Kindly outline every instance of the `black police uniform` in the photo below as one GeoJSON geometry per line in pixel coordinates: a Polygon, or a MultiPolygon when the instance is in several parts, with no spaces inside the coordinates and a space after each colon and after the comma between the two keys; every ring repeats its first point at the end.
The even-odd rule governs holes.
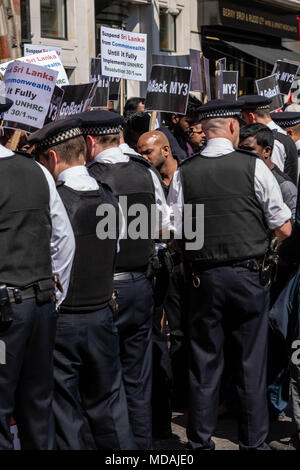
{"type": "MultiPolygon", "coordinates": [[[[56,423],[57,445],[60,450],[83,450],[94,444],[97,449],[113,449],[134,450],[136,447],[129,422],[125,391],[122,382],[122,371],[119,352],[119,341],[117,329],[114,323],[112,310],[109,305],[113,288],[113,278],[117,246],[116,238],[99,239],[97,235],[97,225],[102,219],[96,215],[98,208],[104,204],[112,205],[117,215],[115,227],[118,227],[119,208],[116,200],[109,191],[101,186],[94,190],[78,190],[59,182],[58,191],[65,206],[75,235],[76,249],[70,279],[68,293],[59,310],[54,356],[54,376],[55,380],[54,411],[56,423]],[[86,440],[86,419],[90,429],[92,444],[86,440]]],[[[76,117],[66,121],[67,129],[60,132],[63,123],[50,124],[35,134],[35,141],[41,141],[42,148],[50,148],[55,150],[55,146],[75,134],[77,122],[76,117]]],[[[69,168],[70,180],[72,182],[72,172],[77,167],[69,168]]],[[[87,173],[86,167],[81,170],[87,173]]]]}
{"type": "MultiPolygon", "coordinates": [[[[215,158],[197,155],[184,162],[180,168],[181,181],[185,203],[193,206],[193,222],[195,222],[195,205],[204,203],[204,247],[198,250],[184,250],[185,263],[191,277],[189,293],[189,324],[191,348],[189,407],[187,434],[192,449],[214,449],[211,438],[217,423],[220,384],[224,361],[223,356],[224,330],[230,335],[234,354],[232,360],[233,371],[241,406],[239,437],[241,449],[263,449],[268,447],[264,444],[268,429],[268,420],[266,396],[266,364],[269,296],[268,288],[261,284],[258,269],[259,260],[264,256],[268,246],[268,234],[263,212],[254,190],[254,176],[256,159],[251,152],[235,151],[215,158]]],[[[233,117],[238,115],[240,105],[222,100],[215,100],[200,108],[200,118],[233,117]]]]}
{"type": "MultiPolygon", "coordinates": [[[[129,416],[136,443],[139,449],[150,449],[152,445],[151,404],[152,374],[152,329],[153,297],[151,284],[146,275],[150,259],[154,251],[154,241],[150,238],[150,231],[147,239],[131,240],[128,234],[120,243],[120,252],[117,256],[114,280],[114,289],[116,293],[118,307],[116,324],[118,328],[120,339],[120,348],[124,382],[128,404],[129,416]]],[[[89,167],[89,172],[95,179],[108,185],[119,200],[122,196],[126,196],[128,209],[135,204],[142,204],[147,208],[149,231],[151,226],[151,205],[155,204],[155,192],[148,162],[141,159],[132,157],[128,162],[112,164],[104,164],[97,161],[89,167]]],[[[103,111],[79,114],[82,120],[81,127],[85,135],[106,135],[111,133],[111,129],[123,122],[119,115],[103,111]]],[[[127,229],[135,217],[127,216],[127,229]]]]}
{"type": "Polygon", "coordinates": [[[14,448],[10,431],[10,420],[14,416],[17,422],[22,449],[50,450],[55,448],[55,436],[52,409],[53,387],[53,354],[56,319],[50,248],[51,230],[51,218],[49,206],[50,193],[47,181],[40,167],[30,159],[16,153],[11,156],[0,158],[0,238],[1,260],[0,285],[9,287],[9,301],[5,302],[1,299],[0,341],[5,345],[6,359],[0,366],[0,449],[7,450],[14,448]],[[3,322],[4,309],[12,321],[3,322]]]}

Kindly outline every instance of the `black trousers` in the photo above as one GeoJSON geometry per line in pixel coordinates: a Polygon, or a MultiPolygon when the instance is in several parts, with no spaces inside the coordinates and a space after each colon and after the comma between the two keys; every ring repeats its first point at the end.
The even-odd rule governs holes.
{"type": "Polygon", "coordinates": [[[267,343],[268,323],[269,289],[260,285],[259,274],[243,268],[220,267],[202,271],[199,277],[201,282],[199,288],[195,288],[191,281],[190,288],[190,307],[189,320],[191,343],[191,359],[189,371],[190,385],[190,398],[187,433],[191,448],[208,449],[215,448],[211,438],[217,423],[220,384],[224,361],[223,356],[224,329],[230,334],[232,345],[232,369],[240,404],[241,413],[239,421],[239,441],[240,449],[248,450],[269,448],[265,443],[268,432],[268,416],[266,388],[267,343]]]}
{"type": "Polygon", "coordinates": [[[128,403],[129,417],[135,440],[139,449],[149,450],[152,446],[152,419],[151,402],[152,380],[152,326],[153,304],[152,286],[143,273],[137,278],[132,280],[114,281],[114,288],[117,292],[118,314],[118,318],[116,324],[118,328],[120,339],[120,354],[123,372],[123,379],[128,403]]]}
{"type": "Polygon", "coordinates": [[[10,450],[14,447],[10,430],[10,420],[14,416],[18,427],[20,443],[23,450],[55,450],[55,434],[52,408],[53,392],[53,355],[56,318],[55,305],[51,302],[38,307],[34,299],[28,299],[19,304],[12,303],[12,316],[13,320],[11,324],[0,323],[0,340],[5,344],[6,354],[6,364],[0,364],[0,450],[10,450]]]}
{"type": "Polygon", "coordinates": [[[120,449],[125,450],[132,450],[136,448],[131,429],[129,424],[126,397],[122,381],[122,372],[119,351],[119,338],[117,329],[113,321],[112,311],[109,307],[90,313],[59,314],[58,318],[54,356],[54,375],[55,381],[54,408],[58,450],[86,450],[88,446],[85,440],[86,424],[87,419],[90,432],[97,449],[106,450],[120,449]]]}

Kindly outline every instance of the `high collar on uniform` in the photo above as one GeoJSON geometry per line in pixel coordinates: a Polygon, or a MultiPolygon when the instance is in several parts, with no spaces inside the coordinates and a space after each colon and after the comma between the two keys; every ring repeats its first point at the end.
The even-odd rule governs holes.
{"type": "Polygon", "coordinates": [[[208,157],[217,157],[223,155],[225,155],[234,151],[235,150],[231,141],[225,138],[212,138],[207,141],[207,145],[205,148],[201,153],[201,155],[208,157]]]}
{"type": "Polygon", "coordinates": [[[101,152],[96,156],[94,160],[88,163],[88,166],[96,162],[103,163],[107,163],[112,164],[128,162],[130,158],[126,155],[124,155],[119,147],[112,147],[101,152]]]}
{"type": "Polygon", "coordinates": [[[82,165],[71,167],[61,172],[58,176],[57,181],[61,181],[65,183],[65,185],[75,190],[84,191],[97,190],[99,187],[95,179],[90,176],[88,172],[86,167],[82,165]]]}

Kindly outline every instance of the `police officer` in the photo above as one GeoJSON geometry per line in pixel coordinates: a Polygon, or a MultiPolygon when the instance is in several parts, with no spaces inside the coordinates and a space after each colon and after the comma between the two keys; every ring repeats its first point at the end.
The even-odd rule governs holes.
{"type": "Polygon", "coordinates": [[[299,162],[300,154],[300,112],[293,112],[285,111],[287,112],[275,113],[271,113],[271,117],[274,122],[279,126],[284,129],[294,142],[296,146],[298,155],[298,178],[299,180],[300,166],[299,162]]]}
{"type": "MultiPolygon", "coordinates": [[[[67,292],[74,251],[74,237],[66,211],[58,194],[53,179],[47,170],[31,159],[0,146],[0,207],[0,239],[1,261],[0,284],[0,342],[4,355],[0,364],[0,449],[7,450],[14,448],[9,424],[13,415],[16,420],[22,449],[41,450],[51,450],[55,448],[55,434],[52,408],[53,390],[53,353],[55,336],[56,314],[54,300],[54,274],[59,277],[63,293],[56,292],[58,304],[62,302],[67,292]]],[[[0,113],[9,109],[10,103],[0,103],[0,113]]]]}
{"type": "Polygon", "coordinates": [[[123,377],[128,403],[129,415],[135,439],[139,449],[151,449],[151,399],[152,377],[152,325],[153,299],[151,283],[147,277],[147,272],[154,250],[154,242],[149,231],[143,235],[131,235],[131,230],[134,226],[135,220],[133,213],[138,207],[142,207],[147,219],[140,222],[143,229],[147,226],[151,228],[151,206],[159,208],[162,213],[163,224],[167,224],[168,212],[163,191],[158,178],[147,161],[139,157],[130,157],[122,153],[119,148],[119,133],[115,131],[122,125],[122,118],[114,113],[103,111],[95,111],[87,113],[80,114],[82,132],[86,137],[88,152],[89,172],[96,179],[107,184],[123,204],[128,206],[128,211],[124,210],[127,221],[127,232],[124,239],[120,243],[120,252],[117,257],[114,279],[114,288],[117,296],[118,312],[118,318],[116,322],[120,337],[121,359],[123,370],[123,377]]]}
{"type": "Polygon", "coordinates": [[[267,449],[265,442],[268,431],[268,417],[266,397],[266,365],[269,289],[265,284],[267,279],[259,274],[259,266],[268,246],[268,228],[281,238],[288,236],[291,229],[290,218],[292,213],[283,202],[278,183],[267,167],[251,152],[236,150],[239,139],[239,117],[242,103],[219,100],[214,100],[200,107],[200,119],[208,140],[207,146],[203,152],[185,161],[175,174],[169,192],[169,201],[174,217],[173,232],[180,234],[182,227],[182,211],[189,213],[191,207],[197,236],[192,243],[187,243],[186,228],[184,223],[184,256],[186,265],[190,272],[189,300],[190,304],[189,319],[191,361],[189,370],[190,394],[187,432],[190,449],[214,449],[211,438],[217,423],[220,381],[223,369],[223,353],[224,331],[229,332],[234,353],[232,366],[241,406],[239,433],[239,449],[267,449]],[[198,205],[204,205],[204,220],[202,220],[198,205]],[[204,222],[204,246],[201,235],[201,227],[204,222]]]}
{"type": "Polygon", "coordinates": [[[259,123],[267,125],[273,132],[275,139],[272,155],[272,161],[278,166],[280,170],[285,172],[295,184],[297,184],[298,170],[298,161],[297,150],[294,143],[284,130],[273,121],[270,114],[270,106],[272,99],[261,96],[251,95],[244,95],[239,99],[244,102],[243,109],[243,117],[247,124],[259,123]]]}
{"type": "Polygon", "coordinates": [[[112,310],[109,305],[113,289],[113,277],[117,247],[118,224],[119,213],[117,201],[108,190],[99,185],[94,178],[90,177],[85,166],[86,144],[78,125],[80,121],[76,117],[50,124],[31,136],[30,141],[37,144],[40,161],[47,167],[57,181],[58,191],[64,203],[75,234],[76,248],[68,293],[59,310],[54,358],[55,387],[54,408],[56,422],[58,449],[82,450],[88,448],[83,434],[85,414],[97,449],[136,449],[133,436],[129,423],[126,398],[122,378],[122,372],[119,351],[118,333],[114,323],[112,310]],[[113,212],[109,230],[113,237],[102,233],[98,224],[102,222],[97,215],[104,204],[110,206],[113,212]]]}

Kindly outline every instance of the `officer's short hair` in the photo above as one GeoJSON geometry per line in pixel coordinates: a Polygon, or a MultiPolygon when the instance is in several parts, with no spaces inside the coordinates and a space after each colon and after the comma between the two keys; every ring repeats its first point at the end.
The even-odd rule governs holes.
{"type": "Polygon", "coordinates": [[[272,131],[266,125],[257,123],[256,124],[252,124],[244,126],[240,129],[240,142],[241,142],[250,137],[256,137],[257,143],[259,145],[263,148],[270,146],[272,150],[274,146],[274,136],[272,131]]]}
{"type": "Polygon", "coordinates": [[[120,134],[113,134],[111,135],[93,136],[94,138],[99,144],[104,146],[115,145],[119,146],[120,144],[120,134]]]}
{"type": "Polygon", "coordinates": [[[87,150],[85,140],[83,136],[78,136],[74,138],[61,143],[46,149],[47,150],[40,150],[40,153],[44,155],[48,160],[50,150],[54,150],[61,158],[65,163],[69,164],[73,163],[77,161],[80,155],[84,155],[86,158],[87,150]]]}

